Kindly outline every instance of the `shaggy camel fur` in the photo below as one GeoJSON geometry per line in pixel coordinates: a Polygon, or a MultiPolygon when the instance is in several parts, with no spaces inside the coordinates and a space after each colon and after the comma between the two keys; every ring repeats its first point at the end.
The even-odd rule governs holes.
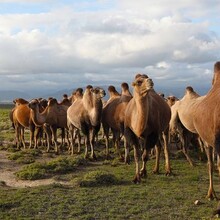
{"type": "Polygon", "coordinates": [[[131,93],[130,93],[128,84],[126,83],[122,83],[121,86],[121,96],[117,93],[113,86],[110,86],[109,89],[110,97],[103,109],[102,120],[103,129],[106,141],[106,156],[109,157],[109,130],[110,128],[113,134],[113,143],[115,147],[117,152],[121,158],[123,158],[121,154],[119,148],[121,136],[120,138],[120,134],[122,134],[123,136],[124,130],[124,124],[125,110],[128,104],[132,97],[131,93]]]}
{"type": "MultiPolygon", "coordinates": [[[[194,133],[198,133],[205,145],[208,159],[209,169],[209,187],[207,197],[210,199],[217,198],[213,185],[213,171],[214,167],[212,153],[213,148],[215,149],[218,157],[220,156],[220,106],[219,102],[220,98],[220,62],[216,62],[214,66],[214,74],[211,88],[205,96],[199,97],[197,93],[195,93],[191,87],[187,87],[185,96],[180,100],[180,102],[177,113],[181,121],[185,127],[189,130],[194,133]]],[[[220,164],[218,160],[218,168],[220,174],[220,164]]]]}
{"type": "MultiPolygon", "coordinates": [[[[105,91],[99,87],[95,88],[94,88],[90,85],[88,85],[81,99],[76,99],[73,103],[68,109],[67,112],[68,124],[72,124],[75,128],[79,129],[85,136],[85,158],[89,157],[88,156],[88,149],[90,144],[91,150],[91,156],[93,159],[97,159],[96,158],[94,151],[95,137],[100,129],[101,122],[102,108],[103,106],[101,98],[105,96],[105,91]]],[[[73,154],[73,149],[72,152],[73,154]]]]}
{"type": "Polygon", "coordinates": [[[45,110],[41,113],[39,110],[39,101],[35,99],[30,102],[28,106],[31,110],[31,118],[33,121],[35,125],[40,126],[47,125],[49,126],[45,126],[47,135],[47,141],[48,147],[47,146],[47,151],[48,153],[50,149],[51,139],[51,131],[52,133],[52,141],[55,145],[55,152],[59,154],[59,149],[57,141],[57,128],[67,128],[67,112],[68,106],[64,105],[58,105],[57,100],[52,98],[53,99],[49,99],[48,104],[48,105],[45,110]]]}
{"type": "Polygon", "coordinates": [[[133,97],[128,104],[125,113],[125,122],[124,124],[125,128],[124,132],[126,144],[126,157],[128,157],[128,147],[133,145],[134,149],[134,156],[136,167],[136,173],[134,178],[134,182],[137,183],[141,181],[141,176],[146,176],[146,163],[148,159],[148,154],[150,150],[157,144],[156,156],[156,164],[154,169],[154,173],[159,171],[159,157],[161,149],[161,145],[159,144],[159,140],[160,136],[163,136],[164,142],[164,149],[166,164],[165,166],[167,175],[171,173],[169,158],[168,147],[168,128],[171,115],[170,108],[163,98],[156,93],[153,88],[153,81],[145,75],[138,74],[132,84],[134,88],[133,97]],[[139,171],[139,152],[140,142],[142,142],[143,149],[142,160],[142,167],[139,171]]]}

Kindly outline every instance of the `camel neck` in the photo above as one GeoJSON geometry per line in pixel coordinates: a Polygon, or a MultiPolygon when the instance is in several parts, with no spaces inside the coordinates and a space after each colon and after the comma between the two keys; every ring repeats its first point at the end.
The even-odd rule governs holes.
{"type": "Polygon", "coordinates": [[[149,102],[150,102],[149,96],[147,95],[148,93],[144,96],[139,95],[141,94],[135,93],[134,94],[134,98],[136,105],[137,114],[136,115],[136,123],[135,121],[136,126],[135,131],[136,131],[136,135],[140,137],[141,135],[144,131],[145,130],[148,117],[149,108],[150,104],[149,102]]]}
{"type": "Polygon", "coordinates": [[[38,105],[36,108],[31,110],[31,116],[34,123],[39,126],[44,125],[42,124],[46,123],[47,109],[48,107],[41,113],[40,114],[39,107],[38,105]]]}

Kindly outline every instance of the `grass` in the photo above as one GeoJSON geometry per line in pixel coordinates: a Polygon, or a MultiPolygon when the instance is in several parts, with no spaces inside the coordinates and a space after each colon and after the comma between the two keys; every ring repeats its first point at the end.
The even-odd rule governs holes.
{"type": "MultiPolygon", "coordinates": [[[[164,175],[164,159],[161,158],[160,174],[155,176],[152,172],[155,160],[151,158],[147,164],[147,178],[143,179],[140,184],[133,184],[132,180],[135,170],[135,165],[133,160],[130,165],[126,165],[112,155],[112,160],[106,160],[102,155],[103,147],[100,150],[98,161],[87,161],[83,159],[83,154],[71,156],[62,154],[58,156],[53,155],[49,161],[44,162],[46,155],[40,151],[29,150],[15,151],[6,149],[12,149],[10,140],[13,140],[14,134],[12,129],[7,135],[2,135],[3,132],[7,133],[8,126],[5,126],[3,130],[0,130],[0,141],[9,141],[9,144],[1,144],[0,148],[8,153],[10,159],[15,161],[21,168],[18,172],[18,178],[27,179],[34,179],[45,178],[48,176],[66,181],[69,185],[53,184],[45,186],[22,188],[16,188],[8,187],[3,178],[0,181],[0,213],[1,219],[182,219],[213,219],[212,213],[217,208],[218,201],[208,201],[205,197],[207,193],[209,183],[207,167],[206,161],[199,161],[195,155],[193,159],[197,162],[195,167],[190,167],[185,158],[179,155],[172,155],[171,160],[172,170],[174,175],[168,177],[164,175]],[[27,165],[25,162],[29,158],[33,159],[32,163],[27,165]],[[193,204],[196,200],[200,201],[199,205],[193,204]]],[[[219,181],[218,173],[214,172],[214,185],[217,195],[220,196],[219,181]]],[[[0,109],[0,123],[9,124],[8,120],[2,120],[2,117],[7,117],[7,113],[1,113],[10,109],[0,109]]]]}

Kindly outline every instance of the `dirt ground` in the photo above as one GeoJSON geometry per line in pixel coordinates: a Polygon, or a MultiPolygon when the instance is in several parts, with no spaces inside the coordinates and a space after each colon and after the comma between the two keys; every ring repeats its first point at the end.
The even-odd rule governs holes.
{"type": "Polygon", "coordinates": [[[23,165],[21,165],[12,160],[9,160],[8,157],[9,153],[6,151],[2,151],[1,149],[0,154],[0,184],[3,185],[10,187],[21,188],[29,187],[33,187],[41,185],[48,185],[53,183],[57,183],[66,184],[66,182],[58,181],[52,178],[36,180],[18,180],[16,177],[15,172],[17,172],[23,165]]]}

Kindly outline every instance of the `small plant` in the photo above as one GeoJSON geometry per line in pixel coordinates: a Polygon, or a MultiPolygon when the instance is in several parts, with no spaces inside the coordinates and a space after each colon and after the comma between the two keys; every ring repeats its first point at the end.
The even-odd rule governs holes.
{"type": "Polygon", "coordinates": [[[15,173],[18,178],[24,180],[33,180],[45,178],[46,174],[46,171],[44,167],[44,164],[36,163],[34,163],[26,166],[21,170],[15,173]]]}
{"type": "Polygon", "coordinates": [[[88,173],[87,173],[84,177],[82,181],[80,182],[80,186],[86,187],[99,186],[103,186],[114,185],[118,184],[118,180],[117,179],[114,175],[104,171],[92,171],[88,173]]]}

